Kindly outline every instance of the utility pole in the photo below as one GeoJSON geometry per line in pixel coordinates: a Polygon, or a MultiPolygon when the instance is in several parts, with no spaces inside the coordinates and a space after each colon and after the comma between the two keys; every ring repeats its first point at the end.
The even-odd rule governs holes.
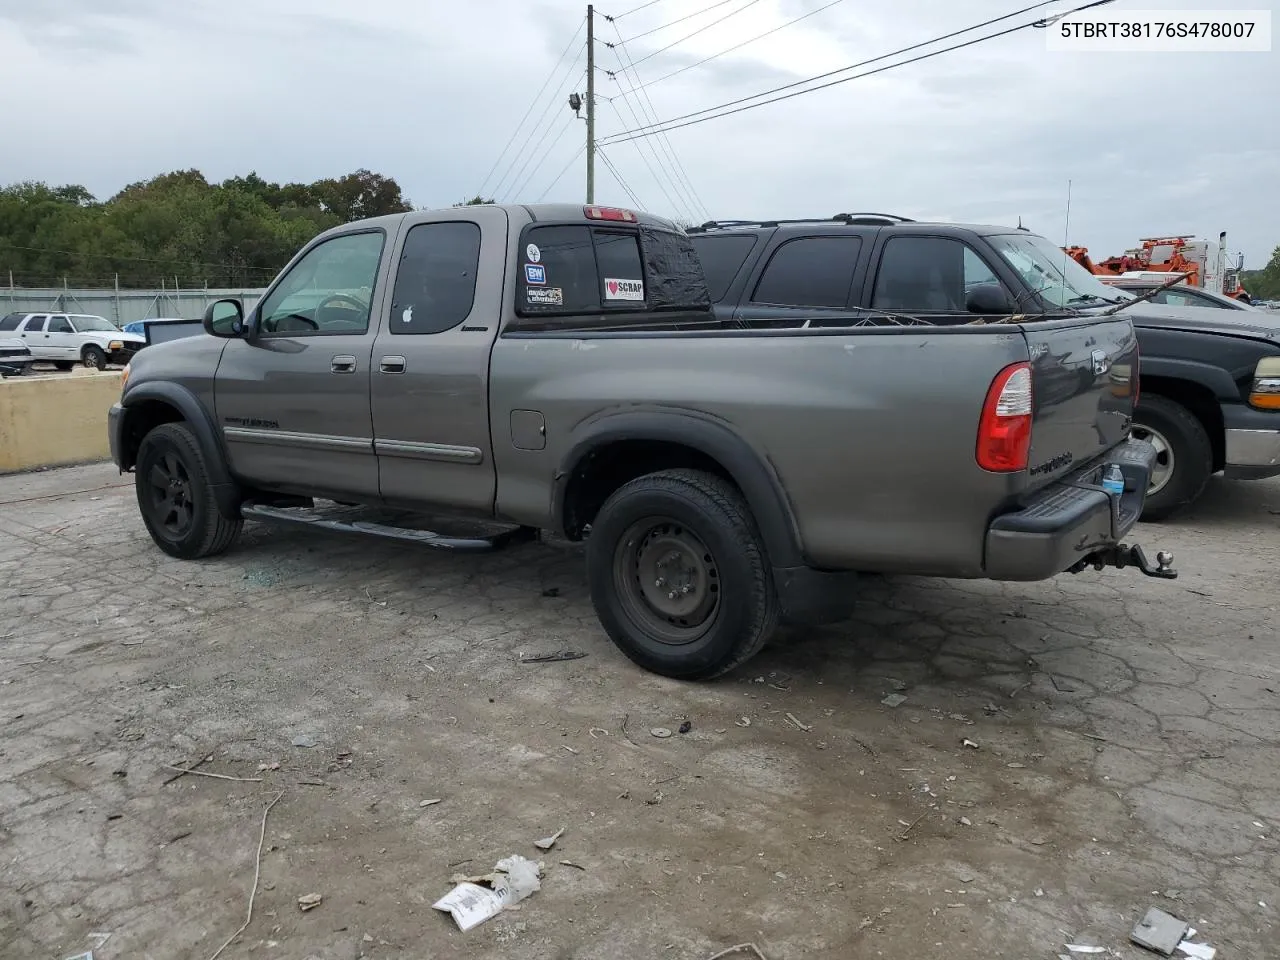
{"type": "Polygon", "coordinates": [[[595,188],[595,95],[594,7],[591,3],[587,5],[587,27],[586,31],[587,55],[586,120],[587,133],[586,156],[586,204],[594,204],[595,188]]]}

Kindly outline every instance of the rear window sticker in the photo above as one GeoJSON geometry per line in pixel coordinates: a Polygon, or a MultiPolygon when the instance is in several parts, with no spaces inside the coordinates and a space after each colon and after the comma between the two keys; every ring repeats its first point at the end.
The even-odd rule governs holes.
{"type": "Polygon", "coordinates": [[[526,248],[526,258],[532,263],[539,263],[541,258],[540,249],[535,243],[529,243],[526,248]]]}
{"type": "Polygon", "coordinates": [[[544,265],[533,263],[528,263],[524,265],[527,285],[537,285],[541,286],[546,284],[546,271],[544,265]]]}
{"type": "Polygon", "coordinates": [[[563,306],[564,301],[562,288],[531,288],[526,291],[527,302],[531,304],[557,306],[563,306]]]}
{"type": "Polygon", "coordinates": [[[643,282],[638,280],[622,279],[605,279],[605,301],[644,301],[644,296],[643,282]]]}

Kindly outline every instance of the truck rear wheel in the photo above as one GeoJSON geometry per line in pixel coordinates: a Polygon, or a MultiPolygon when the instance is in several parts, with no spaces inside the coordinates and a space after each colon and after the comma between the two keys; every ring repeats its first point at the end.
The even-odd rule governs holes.
{"type": "Polygon", "coordinates": [[[1213,451],[1208,433],[1201,421],[1186,407],[1168,398],[1153,394],[1143,394],[1135,411],[1131,436],[1152,443],[1157,452],[1157,460],[1141,519],[1145,521],[1158,521],[1166,518],[1201,495],[1212,473],[1213,451]]]}
{"type": "Polygon", "coordinates": [[[228,520],[219,512],[203,454],[192,431],[184,423],[167,423],[150,430],[140,444],[135,467],[135,488],[140,511],[145,525],[154,542],[165,552],[181,559],[197,559],[222,553],[234,543],[244,524],[239,520],[228,520]]]}
{"type": "Polygon", "coordinates": [[[716,475],[693,470],[668,470],[637,478],[615,491],[601,508],[592,525],[587,545],[588,577],[595,610],[610,639],[633,661],[652,672],[679,679],[707,679],[727,672],[756,654],[770,638],[778,622],[779,606],[766,552],[746,501],[734,486],[716,475]]]}

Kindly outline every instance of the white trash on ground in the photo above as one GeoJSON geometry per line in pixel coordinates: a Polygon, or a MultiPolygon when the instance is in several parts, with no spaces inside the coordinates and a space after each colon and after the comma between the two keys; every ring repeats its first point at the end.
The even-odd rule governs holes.
{"type": "Polygon", "coordinates": [[[495,916],[504,909],[521,901],[540,889],[543,866],[541,861],[531,861],[519,855],[513,855],[497,862],[492,873],[477,877],[454,878],[457,886],[434,904],[432,908],[451,913],[460,930],[466,931],[495,916]]]}

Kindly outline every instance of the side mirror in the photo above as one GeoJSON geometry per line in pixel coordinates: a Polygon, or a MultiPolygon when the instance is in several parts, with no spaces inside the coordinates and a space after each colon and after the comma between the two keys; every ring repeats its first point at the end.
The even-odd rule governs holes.
{"type": "Polygon", "coordinates": [[[223,299],[211,303],[206,309],[203,316],[203,324],[205,332],[215,337],[230,338],[239,338],[244,336],[246,329],[242,304],[236,299],[223,299]]]}
{"type": "Polygon", "coordinates": [[[1012,312],[1013,305],[1003,288],[997,284],[979,284],[969,290],[966,296],[966,310],[971,313],[986,314],[1004,314],[1012,312]]]}

